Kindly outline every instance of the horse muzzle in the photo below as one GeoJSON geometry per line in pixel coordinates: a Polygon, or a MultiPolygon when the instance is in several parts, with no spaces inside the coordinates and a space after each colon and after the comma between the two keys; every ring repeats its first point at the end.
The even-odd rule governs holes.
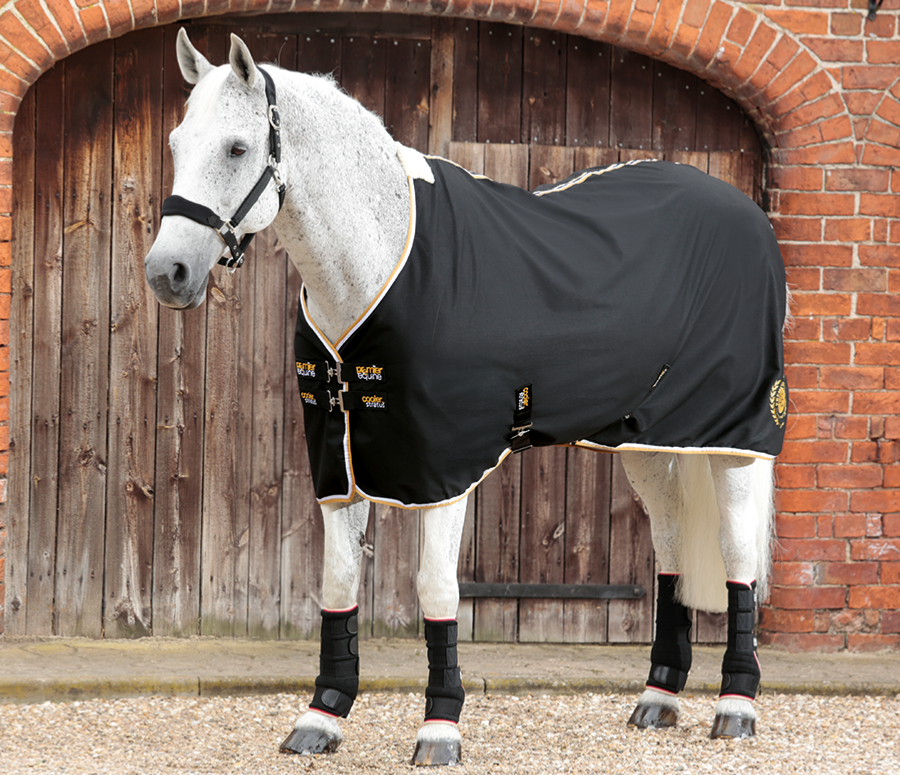
{"type": "Polygon", "coordinates": [[[206,296],[209,273],[198,271],[188,262],[165,256],[156,256],[152,248],[145,259],[145,272],[148,284],[161,305],[177,309],[192,309],[202,304],[206,296]]]}

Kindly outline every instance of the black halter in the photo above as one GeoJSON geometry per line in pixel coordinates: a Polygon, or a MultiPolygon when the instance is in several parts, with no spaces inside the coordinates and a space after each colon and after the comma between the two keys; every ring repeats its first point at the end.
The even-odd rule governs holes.
{"type": "Polygon", "coordinates": [[[266,71],[258,68],[265,82],[265,92],[268,105],[267,112],[269,127],[269,156],[268,165],[254,186],[230,219],[222,219],[209,208],[176,195],[169,196],[162,204],[161,215],[181,215],[216,230],[230,250],[231,258],[221,257],[218,262],[233,272],[242,265],[246,250],[256,233],[248,233],[238,242],[235,229],[256,203],[272,178],[276,183],[279,199],[279,211],[283,205],[285,194],[285,185],[280,176],[279,167],[281,156],[280,119],[276,102],[276,90],[271,77],[266,71]]]}

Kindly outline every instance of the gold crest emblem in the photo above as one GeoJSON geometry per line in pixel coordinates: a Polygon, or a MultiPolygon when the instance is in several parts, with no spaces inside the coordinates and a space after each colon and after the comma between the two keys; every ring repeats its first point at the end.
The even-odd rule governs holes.
{"type": "Polygon", "coordinates": [[[784,379],[777,379],[770,390],[769,401],[771,414],[776,425],[780,428],[784,427],[787,415],[787,387],[784,379]]]}

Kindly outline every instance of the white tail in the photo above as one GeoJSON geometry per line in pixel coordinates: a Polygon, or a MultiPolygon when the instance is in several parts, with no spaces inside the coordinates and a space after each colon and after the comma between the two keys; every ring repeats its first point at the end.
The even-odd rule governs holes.
{"type": "MultiPolygon", "coordinates": [[[[682,481],[680,567],[682,573],[678,590],[678,597],[684,605],[699,610],[722,612],[727,610],[726,574],[719,544],[720,516],[711,472],[707,455],[690,454],[677,456],[682,481]]],[[[754,504],[757,516],[756,545],[758,556],[756,575],[758,600],[762,603],[768,596],[774,514],[773,498],[774,490],[772,461],[759,459],[752,462],[754,504]]]]}

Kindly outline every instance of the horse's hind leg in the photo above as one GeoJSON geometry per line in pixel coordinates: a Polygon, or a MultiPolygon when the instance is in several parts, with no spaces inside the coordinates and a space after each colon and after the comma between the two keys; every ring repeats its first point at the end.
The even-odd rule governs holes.
{"type": "Polygon", "coordinates": [[[420,604],[424,613],[429,675],[426,697],[425,722],[418,732],[412,764],[425,766],[458,764],[461,759],[461,737],[457,726],[465,698],[457,656],[457,647],[459,591],[457,577],[457,563],[467,503],[463,500],[446,506],[425,510],[423,518],[424,537],[417,585],[420,604]]]}
{"type": "Polygon", "coordinates": [[[621,457],[628,478],[648,509],[653,543],[660,569],[658,584],[656,632],[651,653],[651,667],[646,689],[639,700],[627,724],[640,728],[664,728],[676,725],[680,709],[677,694],[683,689],[691,664],[692,655],[690,640],[691,616],[687,608],[675,599],[675,591],[681,569],[679,565],[679,525],[682,497],[678,462],[674,454],[661,452],[622,452],[621,457]]]}
{"type": "Polygon", "coordinates": [[[770,507],[757,496],[761,484],[764,490],[771,481],[772,462],[734,456],[710,456],[710,462],[721,519],[719,539],[728,580],[728,618],[727,645],[722,665],[722,685],[711,734],[712,738],[745,738],[755,735],[757,716],[752,704],[757,692],[760,676],[755,629],[757,575],[767,573],[768,554],[767,550],[768,530],[761,520],[769,521],[763,510],[770,507]]]}
{"type": "Polygon", "coordinates": [[[308,711],[298,719],[293,730],[279,747],[283,753],[311,754],[328,753],[336,750],[344,739],[336,719],[348,715],[357,694],[359,675],[357,608],[356,601],[360,575],[360,566],[370,505],[364,500],[336,507],[324,504],[322,508],[325,531],[322,625],[319,674],[316,680],[316,690],[308,711]]]}

